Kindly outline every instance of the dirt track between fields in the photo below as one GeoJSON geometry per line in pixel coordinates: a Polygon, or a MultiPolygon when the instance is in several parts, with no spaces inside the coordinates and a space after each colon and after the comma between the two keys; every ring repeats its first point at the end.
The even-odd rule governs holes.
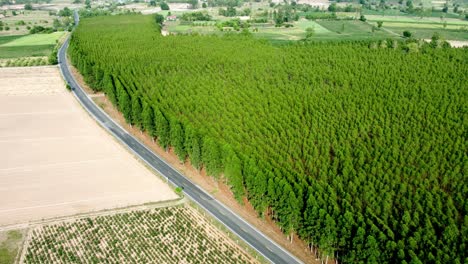
{"type": "Polygon", "coordinates": [[[177,198],[176,194],[163,182],[138,161],[98,125],[85,111],[65,88],[57,67],[31,67],[27,68],[0,68],[0,226],[10,225],[43,219],[122,207],[177,198]]]}

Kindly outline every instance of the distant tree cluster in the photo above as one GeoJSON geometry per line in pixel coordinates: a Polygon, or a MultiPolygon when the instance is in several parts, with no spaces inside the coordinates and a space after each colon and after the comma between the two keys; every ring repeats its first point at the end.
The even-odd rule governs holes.
{"type": "Polygon", "coordinates": [[[94,89],[104,91],[110,100],[123,114],[127,122],[145,131],[165,149],[173,148],[181,161],[189,160],[196,169],[203,169],[214,178],[228,183],[237,199],[246,196],[259,215],[271,217],[292,240],[294,232],[310,245],[312,253],[321,258],[336,258],[342,263],[465,263],[468,256],[468,198],[467,82],[468,54],[465,49],[438,48],[428,47],[417,53],[406,52],[403,44],[382,42],[369,50],[369,43],[301,43],[279,46],[239,36],[185,36],[159,37],[153,17],[134,16],[84,18],[72,37],[69,51],[72,61],[94,89]]]}
{"type": "Polygon", "coordinates": [[[223,7],[221,6],[228,7],[241,7],[244,1],[242,0],[208,0],[207,3],[208,6],[213,7],[223,7]]]}
{"type": "Polygon", "coordinates": [[[170,10],[170,9],[169,5],[165,2],[161,2],[160,5],[161,10],[170,10]]]}
{"type": "Polygon", "coordinates": [[[181,17],[179,18],[183,21],[209,21],[213,18],[205,11],[201,11],[203,12],[189,12],[183,13],[181,17]]]}
{"type": "Polygon", "coordinates": [[[0,0],[0,6],[7,5],[14,5],[12,4],[24,5],[28,7],[26,10],[32,10],[32,6],[31,4],[38,4],[45,3],[49,3],[52,1],[50,0],[11,0],[0,0]],[[30,8],[31,6],[31,9],[28,9],[30,8]]]}
{"type": "Polygon", "coordinates": [[[220,30],[223,31],[228,28],[231,28],[236,31],[240,31],[242,29],[246,29],[250,28],[251,24],[246,21],[241,21],[241,20],[237,18],[238,19],[233,19],[221,22],[216,23],[216,27],[220,30]]]}

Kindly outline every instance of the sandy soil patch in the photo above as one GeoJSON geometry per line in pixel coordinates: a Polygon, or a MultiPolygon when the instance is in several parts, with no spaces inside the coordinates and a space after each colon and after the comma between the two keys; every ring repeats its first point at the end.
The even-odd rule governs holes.
{"type": "Polygon", "coordinates": [[[65,88],[57,67],[31,67],[27,68],[0,68],[0,226],[20,223],[47,218],[69,215],[178,198],[176,194],[159,178],[146,168],[99,126],[85,111],[65,88]]]}
{"type": "Polygon", "coordinates": [[[186,11],[191,9],[191,5],[186,3],[168,3],[169,7],[170,7],[170,11],[186,11]]]}
{"type": "MultiPolygon", "coordinates": [[[[455,48],[459,48],[468,47],[468,41],[464,41],[450,40],[444,40],[447,41],[451,46],[451,47],[455,48]]],[[[424,39],[424,41],[429,42],[433,41],[430,39],[424,39]]]]}
{"type": "Polygon", "coordinates": [[[298,0],[297,3],[300,4],[307,4],[314,7],[327,8],[330,4],[331,3],[327,0],[298,0]]]}
{"type": "Polygon", "coordinates": [[[459,48],[464,47],[468,47],[468,41],[461,41],[451,40],[447,40],[447,41],[451,46],[452,47],[459,48]]]}

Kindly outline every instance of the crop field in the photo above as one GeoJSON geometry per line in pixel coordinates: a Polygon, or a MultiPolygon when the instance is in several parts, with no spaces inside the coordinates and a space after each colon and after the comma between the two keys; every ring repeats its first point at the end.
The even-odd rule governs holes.
{"type": "Polygon", "coordinates": [[[410,31],[413,37],[419,39],[430,39],[436,32],[440,34],[442,38],[449,40],[468,40],[468,21],[458,19],[448,18],[441,19],[436,17],[425,17],[391,16],[369,15],[366,17],[370,23],[377,27],[377,21],[383,21],[383,28],[400,35],[403,35],[403,31],[410,31]]]}
{"type": "Polygon", "coordinates": [[[49,64],[48,59],[47,57],[20,57],[22,58],[8,59],[0,59],[0,67],[18,67],[37,66],[44,66],[49,64]]]}
{"type": "Polygon", "coordinates": [[[413,16],[414,17],[402,16],[385,16],[371,15],[366,16],[367,20],[372,21],[379,21],[396,23],[400,23],[423,24],[437,24],[442,25],[445,23],[449,25],[468,26],[468,21],[460,20],[461,19],[445,18],[443,19],[435,17],[422,17],[424,18],[413,16]]]}
{"type": "MultiPolygon", "coordinates": [[[[417,29],[421,29],[420,28],[426,29],[430,29],[443,30],[445,29],[452,30],[460,29],[464,26],[456,25],[447,25],[432,23],[417,23],[397,22],[384,22],[383,24],[385,27],[394,28],[417,29]]],[[[467,34],[468,32],[468,27],[467,29],[467,34]]]]}
{"type": "MultiPolygon", "coordinates": [[[[417,14],[405,12],[401,12],[399,9],[395,9],[375,10],[363,9],[362,14],[366,16],[390,16],[409,17],[420,18],[422,14],[417,14]]],[[[431,17],[433,18],[440,19],[440,17],[449,18],[463,19],[463,16],[461,15],[456,14],[452,13],[444,13],[441,11],[437,11],[433,10],[432,12],[423,12],[422,16],[425,18],[431,17]]],[[[429,8],[433,5],[429,4],[426,8],[429,8]]],[[[446,3],[444,0],[442,6],[446,3]]]]}
{"type": "Polygon", "coordinates": [[[5,226],[56,217],[72,215],[145,203],[176,199],[178,196],[160,179],[139,162],[98,125],[83,109],[66,89],[57,67],[30,67],[26,68],[0,68],[0,197],[0,226],[5,226]]]}
{"type": "Polygon", "coordinates": [[[468,39],[468,32],[466,31],[455,30],[441,29],[419,28],[412,28],[392,27],[388,27],[384,25],[385,28],[391,30],[391,31],[399,34],[403,34],[403,31],[407,30],[411,32],[414,38],[421,39],[429,39],[436,33],[440,34],[440,35],[443,39],[450,40],[456,40],[467,41],[468,39]]]}
{"type": "Polygon", "coordinates": [[[0,59],[8,59],[26,57],[41,57],[48,56],[52,51],[54,47],[53,45],[37,45],[33,46],[19,46],[1,47],[0,45],[0,59]]]}
{"type": "Polygon", "coordinates": [[[376,30],[372,31],[372,26],[368,24],[361,21],[353,20],[344,20],[342,21],[330,20],[317,21],[317,23],[332,33],[328,34],[320,35],[319,33],[316,37],[319,39],[330,39],[328,40],[339,39],[353,40],[364,39],[378,39],[395,38],[395,35],[390,34],[382,30],[376,30]]]}
{"type": "Polygon", "coordinates": [[[57,41],[66,33],[62,32],[55,32],[48,34],[38,34],[19,36],[0,36],[0,59],[5,58],[35,57],[47,56],[51,53],[55,46],[57,41]]]}
{"type": "Polygon", "coordinates": [[[38,34],[26,35],[19,38],[16,38],[1,45],[1,47],[25,46],[44,45],[55,45],[59,38],[60,39],[65,33],[63,32],[52,32],[54,33],[46,34],[38,34]]]}
{"type": "Polygon", "coordinates": [[[323,35],[329,35],[334,33],[323,27],[315,21],[309,21],[305,19],[302,19],[293,23],[295,27],[287,28],[277,28],[272,24],[268,26],[258,26],[258,32],[253,33],[254,36],[262,38],[266,38],[276,40],[298,40],[306,38],[306,28],[313,28],[315,34],[320,36],[323,35]]]}
{"type": "Polygon", "coordinates": [[[32,235],[24,259],[24,263],[184,263],[258,263],[223,232],[218,229],[192,207],[186,206],[168,208],[156,209],[148,211],[142,211],[83,219],[38,227],[32,230],[32,235]]]}
{"type": "Polygon", "coordinates": [[[384,23],[384,28],[396,33],[402,35],[405,30],[411,32],[413,37],[419,39],[429,39],[436,33],[440,34],[441,37],[446,40],[468,40],[468,29],[457,29],[456,25],[454,29],[449,29],[450,26],[447,26],[447,28],[439,27],[441,26],[428,25],[428,27],[422,26],[418,24],[409,24],[408,26],[404,26],[400,23],[384,23]]]}
{"type": "MultiPolygon", "coordinates": [[[[372,33],[372,26],[364,22],[352,20],[345,20],[335,21],[331,20],[311,21],[304,19],[299,19],[301,20],[291,23],[295,26],[289,28],[283,27],[275,27],[274,24],[252,24],[250,30],[253,36],[259,38],[264,38],[272,40],[300,40],[306,38],[306,29],[312,28],[314,33],[311,39],[316,40],[347,40],[376,39],[393,38],[396,36],[382,30],[376,30],[372,33]],[[256,32],[252,31],[253,27],[259,30],[256,32]]],[[[202,34],[215,34],[219,35],[224,33],[216,29],[213,22],[209,22],[204,25],[200,25],[206,22],[199,22],[192,25],[188,24],[184,25],[179,22],[168,22],[167,27],[169,32],[178,33],[192,33],[196,32],[202,34]]]]}
{"type": "Polygon", "coordinates": [[[258,32],[253,33],[253,35],[257,37],[270,39],[275,40],[297,40],[304,39],[306,34],[304,30],[297,28],[275,28],[274,25],[270,25],[272,26],[262,27],[258,27],[258,32]]]}
{"type": "Polygon", "coordinates": [[[193,25],[187,24],[182,24],[178,21],[176,22],[166,22],[166,25],[169,32],[178,34],[182,33],[183,34],[189,33],[210,34],[222,34],[222,32],[215,27],[213,22],[209,22],[203,21],[197,22],[195,21],[193,25]]]}

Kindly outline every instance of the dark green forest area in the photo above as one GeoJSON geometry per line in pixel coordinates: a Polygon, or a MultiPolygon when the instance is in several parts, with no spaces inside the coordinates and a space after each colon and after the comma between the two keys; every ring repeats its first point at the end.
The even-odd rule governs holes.
{"type": "Polygon", "coordinates": [[[434,48],[428,44],[416,53],[407,53],[403,47],[370,49],[368,43],[300,43],[278,46],[241,36],[160,36],[159,29],[151,16],[131,15],[83,19],[72,37],[69,53],[73,63],[91,86],[106,93],[128,122],[146,131],[167,149],[172,146],[181,160],[189,159],[195,168],[205,168],[209,175],[228,182],[236,198],[246,195],[260,215],[270,214],[286,234],[296,233],[323,256],[336,257],[344,263],[468,263],[468,227],[468,160],[467,151],[468,49],[434,48]]]}

